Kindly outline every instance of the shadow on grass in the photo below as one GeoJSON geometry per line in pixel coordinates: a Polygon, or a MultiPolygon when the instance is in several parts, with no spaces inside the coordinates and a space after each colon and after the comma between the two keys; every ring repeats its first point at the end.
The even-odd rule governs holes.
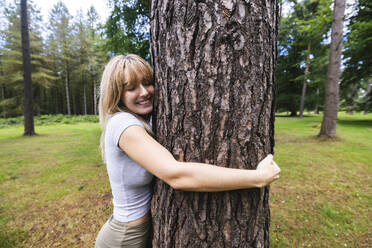
{"type": "Polygon", "coordinates": [[[372,128],[372,120],[349,120],[339,119],[338,121],[337,119],[337,124],[343,125],[346,126],[364,127],[368,127],[372,128]]]}

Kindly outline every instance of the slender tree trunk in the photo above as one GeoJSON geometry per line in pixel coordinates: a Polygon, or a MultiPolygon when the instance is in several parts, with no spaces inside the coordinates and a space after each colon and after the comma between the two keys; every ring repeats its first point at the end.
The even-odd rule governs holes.
{"type": "Polygon", "coordinates": [[[21,25],[22,47],[23,62],[24,92],[24,136],[30,136],[35,135],[33,113],[33,97],[32,88],[31,67],[30,48],[29,39],[29,35],[27,13],[27,0],[21,0],[21,25]]]}
{"type": "Polygon", "coordinates": [[[86,115],[87,115],[87,108],[86,93],[86,85],[84,82],[83,89],[83,114],[86,115]]]}
{"type": "MultiPolygon", "coordinates": [[[[277,0],[269,1],[185,1],[181,0],[169,1],[152,0],[151,21],[151,45],[154,70],[156,79],[155,130],[159,141],[180,161],[199,161],[232,168],[255,168],[260,160],[273,151],[274,141],[274,69],[276,58],[276,46],[279,21],[279,6],[277,0]]],[[[152,243],[154,247],[166,248],[171,247],[268,247],[270,218],[269,203],[269,188],[243,190],[215,193],[201,193],[177,191],[170,188],[161,181],[157,181],[155,186],[152,207],[154,234],[152,243]]]]}
{"type": "Polygon", "coordinates": [[[67,109],[67,113],[70,117],[71,113],[71,109],[70,98],[69,81],[69,74],[68,67],[66,64],[66,70],[65,83],[66,99],[67,109]]]}
{"type": "MultiPolygon", "coordinates": [[[[2,100],[3,102],[5,99],[5,91],[4,87],[5,89],[4,85],[1,85],[2,100]]],[[[2,106],[3,118],[4,118],[8,117],[6,115],[6,109],[5,105],[2,106]]]]}
{"type": "Polygon", "coordinates": [[[94,115],[95,115],[99,114],[97,112],[97,97],[98,99],[97,92],[97,87],[95,83],[95,81],[93,81],[93,97],[94,111],[94,115]]]}
{"type": "Polygon", "coordinates": [[[301,97],[300,108],[300,113],[299,117],[301,118],[303,117],[304,105],[305,97],[306,93],[307,81],[307,76],[309,71],[310,61],[310,53],[311,49],[310,42],[307,47],[307,52],[306,63],[304,79],[302,91],[301,97]]]}
{"type": "Polygon", "coordinates": [[[369,105],[371,100],[372,90],[372,79],[369,79],[368,82],[367,91],[365,99],[364,114],[367,115],[369,111],[368,112],[369,108],[369,105]]]}
{"type": "Polygon", "coordinates": [[[316,104],[315,102],[316,106],[315,104],[314,114],[319,114],[319,94],[320,94],[319,90],[319,86],[317,86],[316,93],[316,104]]]}
{"type": "Polygon", "coordinates": [[[339,87],[340,69],[342,49],[343,23],[345,8],[345,0],[335,0],[334,5],[332,25],[331,42],[328,70],[327,73],[327,79],[325,96],[324,113],[321,128],[319,135],[321,137],[335,137],[336,133],[336,125],[338,109],[339,95],[339,87]]]}

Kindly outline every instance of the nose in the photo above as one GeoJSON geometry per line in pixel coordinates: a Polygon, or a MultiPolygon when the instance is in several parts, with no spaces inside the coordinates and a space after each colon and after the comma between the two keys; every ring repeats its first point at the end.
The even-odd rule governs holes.
{"type": "Polygon", "coordinates": [[[145,88],[141,83],[140,85],[140,94],[141,96],[145,96],[149,93],[147,89],[146,90],[146,86],[145,88]]]}

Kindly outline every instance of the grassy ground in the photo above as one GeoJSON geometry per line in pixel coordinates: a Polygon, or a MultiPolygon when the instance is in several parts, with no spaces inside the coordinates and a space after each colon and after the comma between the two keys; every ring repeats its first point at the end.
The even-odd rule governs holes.
{"type": "MultiPolygon", "coordinates": [[[[67,125],[62,124],[37,127],[38,137],[22,137],[23,129],[19,127],[0,129],[0,247],[92,247],[98,230],[112,211],[110,190],[105,168],[100,161],[98,146],[100,130],[97,123],[80,123],[67,125]]],[[[372,123],[372,115],[348,115],[340,113],[338,123],[337,138],[330,141],[319,140],[315,138],[320,126],[321,117],[311,116],[301,118],[276,117],[276,135],[275,158],[282,169],[281,179],[271,186],[271,247],[371,247],[372,242],[371,207],[372,123]]]]}

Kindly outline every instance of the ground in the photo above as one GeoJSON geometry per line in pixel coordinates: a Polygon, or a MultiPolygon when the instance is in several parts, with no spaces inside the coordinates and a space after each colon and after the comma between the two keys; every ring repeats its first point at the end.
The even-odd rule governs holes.
{"type": "MultiPolygon", "coordinates": [[[[92,247],[97,233],[112,212],[111,195],[106,169],[100,159],[99,144],[100,129],[97,123],[65,124],[36,126],[37,137],[22,137],[23,128],[19,126],[8,126],[0,130],[0,247],[92,247]]],[[[309,115],[301,119],[277,115],[276,119],[275,142],[275,159],[282,171],[280,180],[271,185],[270,201],[271,211],[271,247],[370,247],[372,240],[371,210],[372,126],[372,115],[355,114],[350,116],[340,112],[336,138],[331,140],[317,139],[316,136],[319,132],[321,116],[309,115]]]]}

